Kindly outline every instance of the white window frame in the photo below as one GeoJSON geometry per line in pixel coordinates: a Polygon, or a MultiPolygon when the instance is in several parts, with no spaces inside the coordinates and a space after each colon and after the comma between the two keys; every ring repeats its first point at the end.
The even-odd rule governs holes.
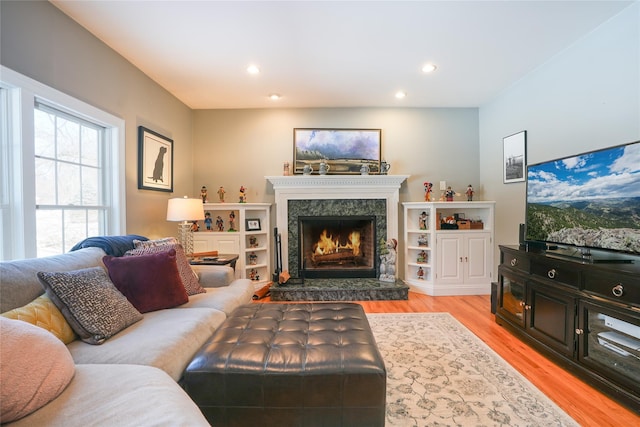
{"type": "Polygon", "coordinates": [[[8,118],[7,141],[2,141],[3,149],[9,160],[9,168],[0,172],[0,179],[7,182],[9,209],[6,215],[2,216],[3,221],[8,219],[8,223],[0,224],[3,242],[10,241],[10,245],[5,245],[0,251],[0,259],[7,260],[11,259],[32,258],[37,256],[36,233],[34,126],[34,110],[36,101],[47,104],[62,111],[95,123],[105,128],[106,161],[105,168],[112,172],[106,183],[105,203],[109,206],[105,235],[121,235],[126,233],[125,148],[125,124],[124,120],[5,67],[0,65],[0,87],[7,90],[8,118]]]}

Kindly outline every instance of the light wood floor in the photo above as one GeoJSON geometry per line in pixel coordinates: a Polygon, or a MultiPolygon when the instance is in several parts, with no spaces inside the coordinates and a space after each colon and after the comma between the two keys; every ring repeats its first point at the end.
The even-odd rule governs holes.
{"type": "MultiPolygon", "coordinates": [[[[495,322],[494,316],[490,313],[490,296],[480,296],[433,297],[410,292],[408,301],[367,301],[359,302],[367,313],[420,312],[449,312],[565,411],[581,425],[587,427],[596,426],[601,427],[640,426],[640,417],[630,410],[614,401],[577,378],[531,348],[495,322]]],[[[268,297],[259,302],[269,302],[268,297]]]]}

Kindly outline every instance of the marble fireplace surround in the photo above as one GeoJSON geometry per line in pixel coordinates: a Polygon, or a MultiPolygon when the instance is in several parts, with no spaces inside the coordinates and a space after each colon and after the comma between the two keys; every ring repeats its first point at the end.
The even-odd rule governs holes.
{"type": "MultiPolygon", "coordinates": [[[[301,201],[314,201],[308,204],[310,209],[304,211],[305,216],[314,211],[330,209],[327,214],[331,214],[332,207],[336,205],[336,201],[344,201],[344,206],[350,210],[357,206],[355,215],[381,215],[380,209],[386,210],[384,221],[387,230],[379,227],[377,231],[378,237],[385,236],[398,238],[399,212],[399,191],[402,184],[410,175],[296,175],[294,176],[268,176],[264,177],[273,185],[275,194],[276,216],[276,226],[281,235],[282,249],[282,261],[283,269],[297,272],[298,262],[296,254],[290,255],[290,249],[289,238],[293,235],[289,228],[290,222],[297,221],[297,217],[292,219],[289,211],[290,201],[293,211],[299,211],[301,201]],[[364,212],[370,208],[373,212],[364,212]]],[[[297,243],[297,228],[293,233],[297,243]]]]}

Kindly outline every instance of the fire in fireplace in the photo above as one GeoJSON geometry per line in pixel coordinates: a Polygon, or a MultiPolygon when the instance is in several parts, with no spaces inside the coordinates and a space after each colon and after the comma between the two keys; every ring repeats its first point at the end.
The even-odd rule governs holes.
{"type": "Polygon", "coordinates": [[[299,226],[299,242],[301,265],[301,276],[309,278],[353,278],[376,277],[376,255],[375,216],[356,216],[334,217],[317,216],[311,217],[299,216],[298,220],[299,226]]]}

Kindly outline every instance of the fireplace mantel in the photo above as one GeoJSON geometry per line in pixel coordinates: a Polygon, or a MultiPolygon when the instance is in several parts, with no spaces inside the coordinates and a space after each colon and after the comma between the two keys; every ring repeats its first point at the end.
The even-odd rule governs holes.
{"type": "Polygon", "coordinates": [[[276,212],[276,225],[281,236],[283,264],[284,269],[288,269],[288,200],[361,199],[382,199],[386,201],[386,220],[387,226],[386,235],[390,238],[398,238],[399,211],[399,190],[403,182],[408,179],[409,175],[296,175],[292,176],[266,176],[265,179],[272,183],[275,192],[276,212]]]}

